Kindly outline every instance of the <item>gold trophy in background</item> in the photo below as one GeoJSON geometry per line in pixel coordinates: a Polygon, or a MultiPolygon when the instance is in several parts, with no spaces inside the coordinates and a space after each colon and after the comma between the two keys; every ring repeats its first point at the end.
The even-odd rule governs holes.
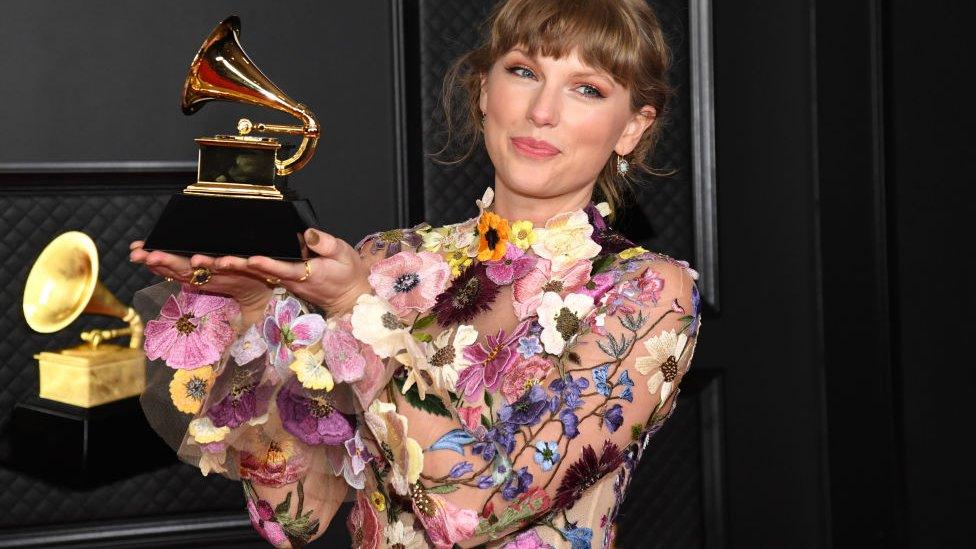
{"type": "Polygon", "coordinates": [[[308,107],[290,98],[255,66],[239,43],[240,19],[232,15],[223,21],[208,36],[192,61],[183,88],[181,107],[186,116],[195,113],[207,102],[217,100],[242,103],[269,108],[289,114],[302,122],[297,126],[262,123],[241,119],[237,125],[238,135],[220,135],[196,139],[199,149],[197,181],[172,197],[145,242],[145,250],[161,250],[182,255],[194,254],[250,256],[261,255],[282,259],[306,260],[301,234],[318,224],[311,204],[288,189],[284,177],[302,168],[313,157],[320,131],[316,118],[308,107]],[[282,144],[276,138],[252,136],[254,132],[301,136],[294,154],[281,161],[277,156],[282,144]]]}
{"type": "Polygon", "coordinates": [[[83,313],[99,314],[116,317],[127,323],[129,327],[107,330],[90,330],[81,334],[82,344],[58,351],[44,351],[33,356],[39,361],[40,397],[80,407],[88,408],[140,394],[145,387],[144,354],[142,347],[143,323],[134,309],[123,304],[99,282],[99,259],[94,242],[84,233],[72,231],[60,235],[45,247],[32,267],[26,282],[23,303],[25,319],[30,327],[39,333],[55,333],[65,328],[83,313]],[[130,341],[126,347],[102,342],[127,335],[130,341]]]}

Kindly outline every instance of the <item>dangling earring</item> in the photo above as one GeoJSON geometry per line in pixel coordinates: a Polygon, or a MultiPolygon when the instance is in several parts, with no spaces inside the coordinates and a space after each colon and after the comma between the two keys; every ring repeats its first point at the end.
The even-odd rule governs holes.
{"type": "Polygon", "coordinates": [[[629,162],[622,157],[618,153],[616,163],[616,167],[618,175],[625,177],[630,168],[629,162]]]}
{"type": "Polygon", "coordinates": [[[481,121],[482,127],[484,127],[486,119],[486,113],[482,111],[482,116],[481,121]]]}

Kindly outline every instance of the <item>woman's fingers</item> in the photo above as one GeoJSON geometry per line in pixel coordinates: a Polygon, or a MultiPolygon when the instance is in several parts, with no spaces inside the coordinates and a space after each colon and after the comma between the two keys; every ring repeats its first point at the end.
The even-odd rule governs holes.
{"type": "Polygon", "coordinates": [[[344,242],[340,239],[325,232],[310,228],[305,231],[304,236],[306,246],[320,256],[325,257],[336,257],[341,250],[344,242]]]}
{"type": "Polygon", "coordinates": [[[135,249],[137,248],[141,248],[145,245],[143,240],[137,240],[132,242],[131,242],[129,247],[130,251],[135,249]]]}
{"type": "MultiPolygon", "coordinates": [[[[263,256],[254,256],[247,259],[247,264],[249,268],[256,270],[266,277],[272,277],[284,280],[297,280],[305,275],[305,262],[289,262],[277,260],[263,256]]],[[[311,262],[315,260],[307,260],[311,262]]]]}

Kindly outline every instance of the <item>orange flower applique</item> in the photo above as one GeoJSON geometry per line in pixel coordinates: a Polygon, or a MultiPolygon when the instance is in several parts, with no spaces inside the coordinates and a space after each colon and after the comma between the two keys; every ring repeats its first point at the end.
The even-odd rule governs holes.
{"type": "Polygon", "coordinates": [[[484,212],[478,222],[478,228],[479,240],[477,257],[479,261],[496,261],[504,257],[510,236],[510,228],[507,220],[491,212],[484,212]]]}

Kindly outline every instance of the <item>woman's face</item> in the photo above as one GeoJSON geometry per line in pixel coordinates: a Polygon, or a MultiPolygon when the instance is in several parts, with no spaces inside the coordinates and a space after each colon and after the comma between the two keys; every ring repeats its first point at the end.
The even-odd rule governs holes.
{"type": "Polygon", "coordinates": [[[560,59],[549,57],[530,57],[519,49],[514,49],[498,59],[482,79],[480,106],[486,117],[484,127],[486,147],[496,172],[496,191],[507,190],[524,197],[547,198],[576,195],[585,190],[590,193],[597,177],[613,151],[621,155],[630,154],[643,133],[653,122],[656,114],[653,107],[646,106],[636,113],[632,112],[629,91],[614,81],[610,75],[582,63],[575,50],[560,59]]]}

